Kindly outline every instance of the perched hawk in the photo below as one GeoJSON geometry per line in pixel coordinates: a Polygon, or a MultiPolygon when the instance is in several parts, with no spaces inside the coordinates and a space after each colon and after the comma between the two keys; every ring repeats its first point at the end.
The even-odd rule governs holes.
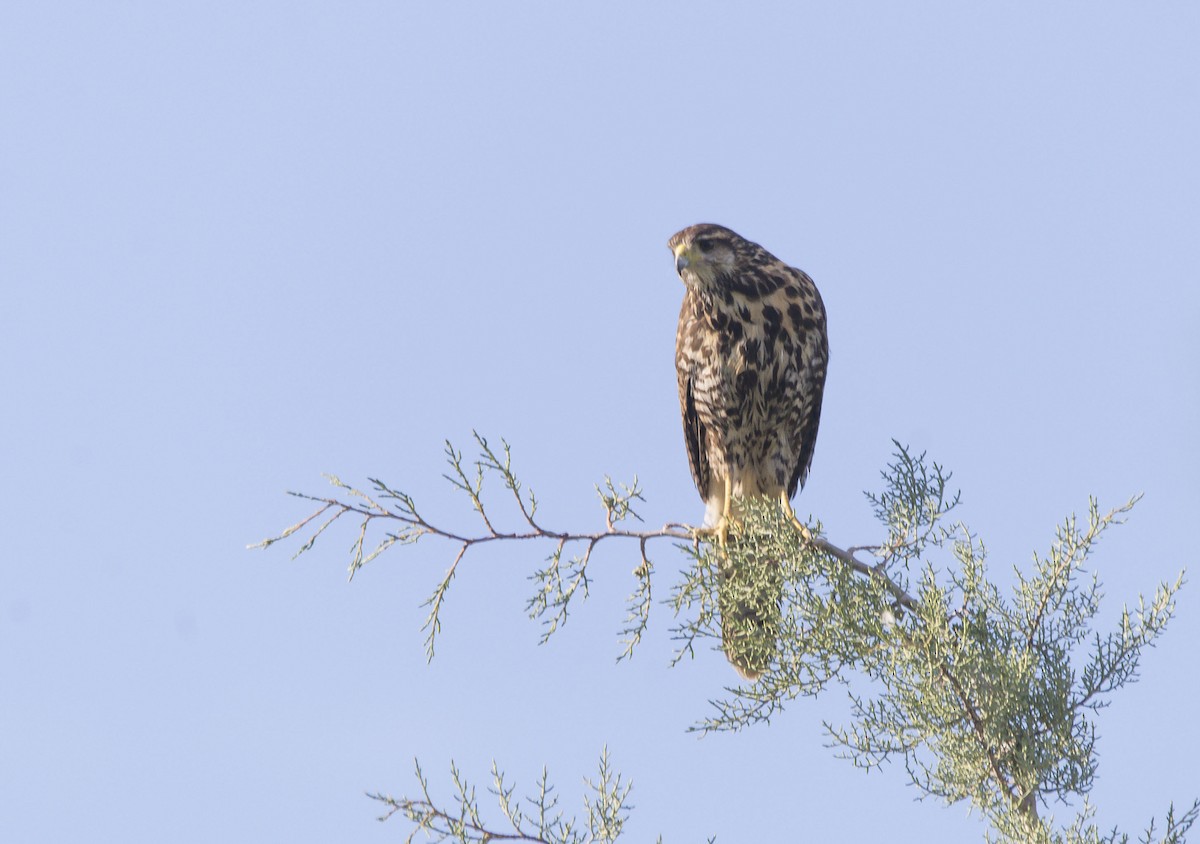
{"type": "MultiPolygon", "coordinates": [[[[678,273],[686,287],[677,334],[676,357],[681,413],[691,472],[706,509],[704,525],[726,542],[733,495],[779,499],[787,516],[795,520],[789,500],[804,483],[814,453],[828,359],[828,346],[825,310],[817,288],[809,275],[782,262],[758,245],[719,225],[701,223],[680,231],[669,240],[678,273]]],[[[755,579],[760,594],[719,601],[725,652],[740,674],[752,680],[765,670],[775,650],[782,583],[772,563],[767,576],[755,579]]],[[[728,584],[740,573],[724,571],[721,583],[728,584]]]]}

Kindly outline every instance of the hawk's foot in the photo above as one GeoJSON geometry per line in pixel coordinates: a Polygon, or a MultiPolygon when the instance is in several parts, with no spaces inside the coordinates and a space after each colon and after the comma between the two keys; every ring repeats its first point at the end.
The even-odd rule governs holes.
{"type": "Polygon", "coordinates": [[[785,492],[782,496],[782,503],[785,516],[801,535],[802,539],[808,543],[813,543],[813,536],[808,526],[799,520],[795,513],[785,492]]]}
{"type": "Polygon", "coordinates": [[[717,546],[723,549],[727,546],[730,527],[730,523],[728,519],[723,518],[717,526],[693,528],[693,535],[697,540],[702,539],[714,541],[717,546]]]}

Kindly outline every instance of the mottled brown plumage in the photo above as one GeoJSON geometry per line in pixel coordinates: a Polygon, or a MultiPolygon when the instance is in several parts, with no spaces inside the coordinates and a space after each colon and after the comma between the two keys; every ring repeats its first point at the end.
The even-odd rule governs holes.
{"type": "MultiPolygon", "coordinates": [[[[678,232],[668,241],[686,289],[677,333],[676,360],[683,425],[692,477],[706,506],[705,526],[726,537],[734,496],[775,498],[791,516],[790,499],[805,482],[814,452],[828,358],[826,314],[813,279],[725,227],[701,223],[678,232]]],[[[774,627],[763,616],[763,607],[779,604],[777,595],[722,609],[726,653],[742,675],[753,678],[763,671],[774,650],[774,627]],[[733,616],[748,616],[769,628],[754,647],[731,640],[733,616]]]]}

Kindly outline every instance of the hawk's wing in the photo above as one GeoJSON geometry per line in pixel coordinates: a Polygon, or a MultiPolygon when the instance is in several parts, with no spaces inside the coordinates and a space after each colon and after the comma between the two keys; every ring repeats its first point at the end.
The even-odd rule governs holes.
{"type": "Polygon", "coordinates": [[[815,387],[816,393],[812,399],[808,410],[802,417],[795,435],[801,445],[796,465],[790,478],[787,493],[789,498],[794,497],[798,488],[802,488],[812,462],[818,430],[822,398],[822,390],[819,381],[815,387]]]}
{"type": "Polygon", "coordinates": [[[677,334],[676,359],[680,406],[685,439],[691,473],[702,500],[707,502],[711,473],[707,452],[707,440],[705,430],[696,409],[691,375],[696,369],[689,364],[690,357],[698,350],[692,335],[699,327],[691,317],[692,308],[691,293],[685,295],[677,334]]]}
{"type": "Polygon", "coordinates": [[[792,440],[800,445],[795,466],[790,477],[787,494],[790,499],[804,483],[812,461],[818,432],[829,353],[824,307],[815,285],[807,274],[794,268],[788,268],[799,282],[801,293],[799,298],[812,306],[811,317],[792,320],[797,334],[794,340],[797,383],[794,388],[794,394],[800,405],[792,440]]]}

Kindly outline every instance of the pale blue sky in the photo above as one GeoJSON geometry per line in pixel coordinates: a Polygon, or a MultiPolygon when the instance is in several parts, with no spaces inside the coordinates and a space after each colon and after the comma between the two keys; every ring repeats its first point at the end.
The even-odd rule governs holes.
{"type": "MultiPolygon", "coordinates": [[[[605,474],[643,479],[649,523],[701,518],[679,431],[671,350],[681,289],[664,242],[677,229],[700,220],[724,223],[814,275],[829,310],[832,356],[820,442],[798,512],[818,515],[843,546],[878,539],[864,498],[897,437],[950,466],[965,495],[961,516],[985,538],[999,573],[1049,545],[1055,523],[1095,494],[1108,506],[1142,490],[1146,499],[1094,560],[1109,595],[1104,617],[1196,559],[1200,412],[1200,11],[1191,3],[500,4],[8,3],[0,14],[0,380],[5,400],[0,642],[0,841],[397,841],[402,823],[379,824],[365,790],[408,791],[414,755],[441,788],[450,757],[483,786],[492,757],[527,785],[545,762],[571,810],[603,744],[635,787],[630,841],[884,840],[955,842],[983,837],[966,808],[917,803],[897,767],[866,778],[825,748],[819,722],[845,715],[842,693],[796,704],[769,728],[700,740],[684,731],[735,676],[718,652],[668,671],[670,613],[661,607],[633,663],[614,664],[634,559],[609,551],[594,559],[594,594],[548,646],[522,612],[537,549],[504,549],[467,560],[449,600],[438,660],[423,663],[419,604],[451,557],[435,545],[390,554],[345,584],[346,531],[299,560],[243,548],[306,513],[284,490],[323,491],[321,472],[385,478],[461,525],[468,515],[439,482],[442,438],[467,444],[471,428],[508,439],[551,524],[586,529],[601,523],[591,486],[605,474]]],[[[1200,793],[1196,663],[1200,607],[1192,587],[1183,594],[1180,619],[1101,720],[1100,823],[1130,827],[1200,793]]],[[[659,551],[660,594],[682,559],[659,551]]]]}

